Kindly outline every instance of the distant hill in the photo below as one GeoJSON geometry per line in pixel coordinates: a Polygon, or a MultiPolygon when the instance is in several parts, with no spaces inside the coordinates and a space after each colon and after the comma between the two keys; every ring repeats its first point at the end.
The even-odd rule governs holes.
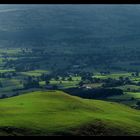
{"type": "Polygon", "coordinates": [[[69,46],[74,43],[78,43],[80,47],[81,39],[85,43],[84,46],[89,45],[93,47],[99,45],[103,46],[114,45],[133,41],[135,37],[135,39],[139,40],[140,31],[139,30],[140,18],[139,20],[140,9],[140,5],[16,5],[10,6],[12,5],[8,5],[4,7],[0,6],[4,9],[0,9],[0,16],[1,20],[0,25],[0,31],[6,34],[1,35],[1,40],[6,39],[12,40],[15,39],[18,43],[18,39],[24,40],[25,45],[29,40],[29,42],[33,40],[40,44],[39,39],[42,39],[46,44],[52,41],[58,41],[61,43],[70,43],[66,45],[69,46]],[[37,36],[38,40],[35,40],[37,36]]]}
{"type": "Polygon", "coordinates": [[[140,17],[139,19],[140,11],[140,5],[12,5],[5,5],[0,7],[0,47],[15,47],[38,48],[47,49],[48,53],[52,55],[53,54],[49,52],[56,52],[55,56],[52,56],[55,62],[53,63],[57,63],[58,57],[54,57],[58,54],[60,58],[66,55],[68,59],[68,64],[71,59],[70,57],[74,58],[75,63],[81,64],[80,60],[89,67],[98,67],[102,66],[102,68],[125,70],[133,70],[140,69],[140,66],[134,65],[139,61],[139,57],[140,49],[139,51],[140,37],[140,17]],[[77,54],[81,58],[79,61],[77,58],[77,54]]]}
{"type": "Polygon", "coordinates": [[[5,99],[0,99],[0,117],[1,115],[0,124],[0,135],[140,135],[140,112],[136,110],[130,108],[126,106],[115,103],[108,102],[96,100],[92,100],[84,99],[68,95],[66,93],[59,91],[37,91],[39,92],[34,92],[27,94],[5,99]]]}

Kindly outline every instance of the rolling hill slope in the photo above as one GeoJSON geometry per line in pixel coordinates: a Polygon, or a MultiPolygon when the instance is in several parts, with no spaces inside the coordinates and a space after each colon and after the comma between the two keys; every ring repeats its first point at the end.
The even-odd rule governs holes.
{"type": "Polygon", "coordinates": [[[108,102],[96,100],[83,99],[65,94],[64,92],[58,91],[41,91],[39,92],[34,92],[27,94],[5,99],[0,99],[0,114],[1,118],[0,121],[0,135],[140,135],[140,112],[136,110],[130,109],[129,107],[115,103],[108,102]]]}

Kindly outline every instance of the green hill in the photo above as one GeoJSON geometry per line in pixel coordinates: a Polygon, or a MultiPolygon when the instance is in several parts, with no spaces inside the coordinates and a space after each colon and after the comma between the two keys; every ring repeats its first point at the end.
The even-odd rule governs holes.
{"type": "Polygon", "coordinates": [[[126,106],[115,103],[108,102],[96,100],[81,99],[81,98],[68,95],[60,91],[42,91],[38,92],[34,92],[27,94],[5,99],[0,99],[0,135],[140,135],[140,112],[136,110],[130,108],[126,106]]]}

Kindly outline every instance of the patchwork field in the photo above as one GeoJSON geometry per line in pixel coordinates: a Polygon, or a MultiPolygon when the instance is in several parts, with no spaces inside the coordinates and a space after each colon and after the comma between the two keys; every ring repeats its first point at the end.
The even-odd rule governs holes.
{"type": "Polygon", "coordinates": [[[36,76],[34,77],[40,76],[45,73],[46,74],[50,73],[46,70],[31,70],[33,71],[22,72],[20,73],[26,76],[36,76]]]}

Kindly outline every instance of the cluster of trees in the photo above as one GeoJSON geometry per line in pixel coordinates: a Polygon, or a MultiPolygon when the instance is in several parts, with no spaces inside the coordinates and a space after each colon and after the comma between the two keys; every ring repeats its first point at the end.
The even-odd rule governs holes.
{"type": "Polygon", "coordinates": [[[0,78],[7,78],[11,79],[12,77],[17,75],[16,72],[7,72],[3,73],[0,73],[0,78]]]}
{"type": "Polygon", "coordinates": [[[89,72],[84,72],[86,73],[80,73],[81,79],[82,81],[86,81],[89,82],[87,81],[92,82],[93,78],[92,79],[93,74],[89,72]]]}
{"type": "Polygon", "coordinates": [[[40,87],[39,82],[39,80],[34,78],[30,76],[29,76],[24,84],[23,83],[24,89],[35,88],[39,88],[40,87]]]}
{"type": "Polygon", "coordinates": [[[0,82],[0,88],[4,87],[3,86],[2,82],[0,82]]]}
{"type": "Polygon", "coordinates": [[[104,99],[110,96],[118,95],[122,95],[123,94],[123,90],[119,89],[112,88],[112,89],[103,88],[93,89],[88,89],[86,90],[82,88],[70,88],[68,89],[63,90],[65,91],[65,92],[70,94],[71,95],[78,96],[83,98],[92,99],[104,99]]]}
{"type": "Polygon", "coordinates": [[[50,74],[43,74],[38,78],[42,81],[45,81],[47,86],[48,83],[49,84],[52,77],[52,75],[50,74]]]}
{"type": "Polygon", "coordinates": [[[119,79],[115,79],[111,78],[104,79],[93,77],[91,76],[93,75],[84,75],[80,76],[83,78],[81,78],[82,80],[79,84],[80,87],[84,85],[84,84],[93,83],[104,83],[103,86],[104,87],[112,87],[119,86],[127,84],[133,84],[133,83],[128,77],[122,78],[124,77],[119,77],[119,79]]]}
{"type": "Polygon", "coordinates": [[[110,74],[110,71],[100,71],[100,74],[103,75],[110,74]]]}
{"type": "Polygon", "coordinates": [[[25,81],[23,85],[24,87],[24,89],[35,88],[41,88],[40,84],[38,83],[41,81],[45,81],[45,85],[49,87],[47,88],[56,89],[57,89],[57,85],[52,85],[51,87],[50,82],[50,80],[54,77],[50,74],[42,74],[41,76],[37,77],[31,76],[27,76],[29,77],[25,78],[25,81]]]}
{"type": "MultiPolygon", "coordinates": [[[[22,61],[20,62],[21,64],[17,65],[16,63],[15,65],[15,61],[13,65],[14,65],[16,72],[30,71],[32,70],[39,69],[40,68],[39,64],[34,64],[34,59],[33,62],[28,62],[28,59],[26,64],[24,61],[22,64],[22,61]],[[23,64],[24,64],[24,65],[23,66],[23,64]]],[[[17,63],[19,63],[18,61],[17,63]]]]}
{"type": "Polygon", "coordinates": [[[102,86],[105,87],[113,87],[120,86],[128,84],[132,84],[132,82],[128,77],[124,78],[123,77],[119,77],[119,79],[114,79],[110,78],[102,80],[104,83],[102,86]]]}
{"type": "Polygon", "coordinates": [[[139,109],[140,111],[140,101],[137,101],[136,106],[134,106],[135,109],[139,109]]]}
{"type": "Polygon", "coordinates": [[[10,97],[18,96],[20,94],[17,92],[9,96],[5,94],[2,94],[0,97],[0,99],[4,99],[10,97]]]}
{"type": "Polygon", "coordinates": [[[9,97],[5,94],[2,94],[0,97],[0,99],[8,98],[9,97]]]}
{"type": "Polygon", "coordinates": [[[139,76],[139,72],[137,71],[135,72],[134,72],[130,75],[138,77],[139,76]]]}

